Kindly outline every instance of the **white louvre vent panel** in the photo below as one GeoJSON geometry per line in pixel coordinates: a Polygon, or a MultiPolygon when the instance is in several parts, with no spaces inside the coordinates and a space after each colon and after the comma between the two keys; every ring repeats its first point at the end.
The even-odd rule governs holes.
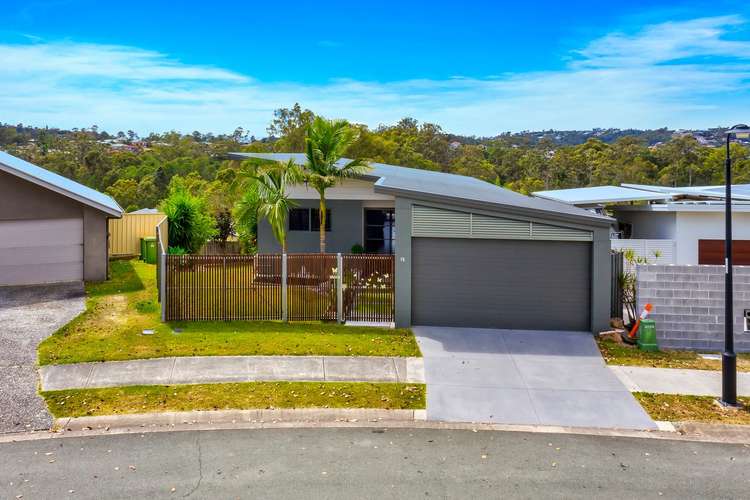
{"type": "Polygon", "coordinates": [[[572,241],[592,241],[593,237],[593,232],[536,223],[532,223],[531,239],[538,240],[572,241]]]}
{"type": "Polygon", "coordinates": [[[414,205],[412,211],[412,236],[419,237],[464,238],[481,239],[551,240],[556,241],[592,241],[594,235],[588,231],[581,230],[498,217],[493,217],[480,214],[442,209],[418,205],[414,205]]]}
{"type": "Polygon", "coordinates": [[[530,223],[528,222],[509,219],[492,217],[476,214],[472,214],[472,237],[486,239],[530,239],[530,223]]]}
{"type": "Polygon", "coordinates": [[[412,235],[418,237],[435,237],[458,238],[470,238],[471,215],[468,213],[415,205],[412,211],[412,235]]]}

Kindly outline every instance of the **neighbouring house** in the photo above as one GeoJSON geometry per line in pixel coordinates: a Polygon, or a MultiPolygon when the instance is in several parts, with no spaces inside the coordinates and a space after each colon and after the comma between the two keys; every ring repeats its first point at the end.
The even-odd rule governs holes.
{"type": "Polygon", "coordinates": [[[0,151],[0,285],[22,285],[74,281],[103,281],[108,276],[108,218],[121,218],[123,210],[111,197],[45,169],[0,151]]]}
{"type": "MultiPolygon", "coordinates": [[[[649,259],[653,264],[666,264],[689,265],[707,264],[724,265],[724,186],[670,187],[624,184],[620,186],[603,186],[545,191],[533,193],[536,197],[563,202],[600,213],[606,210],[618,221],[612,227],[612,248],[632,248],[640,255],[649,259]],[[660,251],[660,257],[654,258],[654,251],[660,251]]],[[[750,265],[750,184],[733,185],[732,208],[734,264],[739,265],[750,265]]]]}
{"type": "MultiPolygon", "coordinates": [[[[354,245],[362,245],[368,253],[395,254],[396,326],[421,325],[588,331],[607,328],[610,310],[610,228],[614,219],[563,203],[525,196],[477,179],[463,176],[371,162],[372,170],[365,175],[347,180],[327,191],[328,224],[327,247],[328,252],[349,253],[354,245]]],[[[318,252],[318,193],[302,183],[291,190],[291,196],[297,203],[288,220],[288,252],[318,252]]],[[[230,158],[237,160],[252,158],[305,163],[304,154],[260,153],[231,153],[230,158]]],[[[261,253],[281,251],[266,221],[261,221],[258,228],[258,248],[261,253]]]]}

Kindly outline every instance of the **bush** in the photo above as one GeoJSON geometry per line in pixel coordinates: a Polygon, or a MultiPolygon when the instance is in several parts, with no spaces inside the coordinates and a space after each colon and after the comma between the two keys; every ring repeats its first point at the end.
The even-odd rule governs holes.
{"type": "Polygon", "coordinates": [[[192,195],[182,186],[178,185],[174,187],[167,198],[163,201],[161,208],[168,218],[168,234],[170,247],[180,247],[188,253],[195,253],[209,240],[216,234],[215,219],[208,211],[205,199],[192,195]]]}
{"type": "Polygon", "coordinates": [[[186,255],[188,254],[187,250],[181,247],[172,247],[170,246],[168,250],[168,254],[173,255],[186,255]]]}
{"type": "Polygon", "coordinates": [[[366,252],[365,251],[364,247],[360,244],[356,244],[351,247],[351,254],[363,254],[366,252]]]}

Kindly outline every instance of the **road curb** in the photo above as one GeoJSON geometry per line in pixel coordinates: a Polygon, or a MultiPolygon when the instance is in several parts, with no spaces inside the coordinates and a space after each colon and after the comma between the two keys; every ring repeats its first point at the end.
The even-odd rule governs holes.
{"type": "Polygon", "coordinates": [[[170,412],[82,417],[72,417],[56,419],[52,428],[68,431],[127,429],[151,426],[205,425],[287,423],[308,424],[338,422],[405,422],[426,420],[426,410],[350,409],[313,409],[266,409],[170,412]]]}

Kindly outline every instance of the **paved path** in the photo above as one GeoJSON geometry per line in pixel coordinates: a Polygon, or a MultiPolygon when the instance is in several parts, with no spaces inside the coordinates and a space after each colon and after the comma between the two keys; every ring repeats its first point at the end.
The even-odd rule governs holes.
{"type": "MultiPolygon", "coordinates": [[[[609,365],[610,369],[631,392],[641,392],[706,396],[721,396],[721,372],[717,371],[626,366],[609,365]]],[[[738,372],[737,380],[738,384],[738,396],[745,396],[750,397],[750,372],[738,372]]]]}
{"type": "Polygon", "coordinates": [[[303,356],[204,356],[200,357],[174,357],[139,360],[45,366],[40,369],[43,390],[51,390],[138,385],[156,385],[264,381],[348,381],[424,383],[423,359],[419,358],[391,357],[303,356]]]}
{"type": "Polygon", "coordinates": [[[742,445],[576,435],[463,430],[395,429],[384,428],[286,429],[166,432],[38,440],[0,444],[0,499],[64,498],[83,499],[188,498],[341,499],[362,498],[385,499],[418,498],[647,498],[672,499],[707,498],[747,498],[749,489],[750,448],[742,445]]]}
{"type": "Polygon", "coordinates": [[[52,421],[44,402],[37,394],[38,380],[36,366],[37,355],[36,350],[39,342],[53,333],[83,311],[86,305],[82,283],[39,286],[0,287],[0,433],[30,430],[48,429],[52,421]]]}
{"type": "Polygon", "coordinates": [[[601,427],[631,429],[653,429],[657,427],[626,388],[606,366],[590,332],[553,332],[431,327],[414,327],[414,331],[424,357],[427,388],[427,420],[490,422],[511,424],[552,425],[580,427],[601,427]]]}

